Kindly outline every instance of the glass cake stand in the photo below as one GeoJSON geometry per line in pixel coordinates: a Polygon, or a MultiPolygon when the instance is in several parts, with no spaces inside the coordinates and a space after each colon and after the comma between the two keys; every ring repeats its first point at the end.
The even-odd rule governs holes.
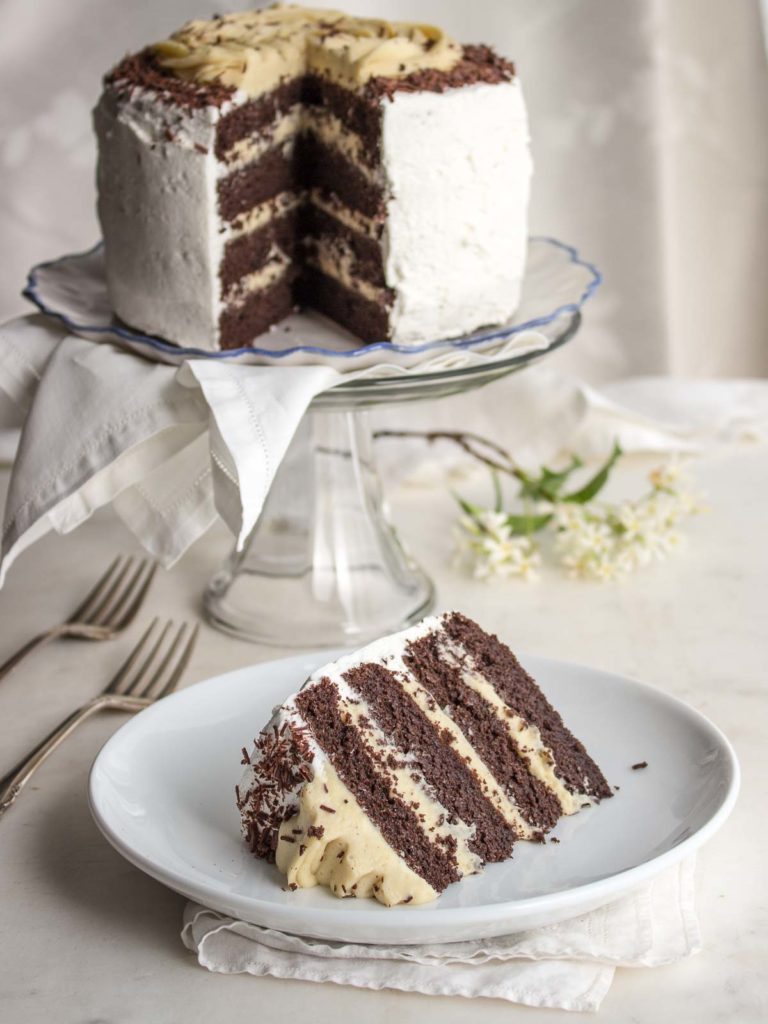
{"type": "Polygon", "coordinates": [[[582,320],[577,311],[559,318],[545,330],[548,347],[465,368],[349,381],[323,393],[314,400],[302,422],[277,473],[260,518],[240,553],[236,549],[210,582],[204,596],[205,615],[215,627],[243,639],[283,647],[352,646],[411,625],[430,611],[436,594],[433,583],[411,555],[392,524],[377,468],[368,410],[379,405],[445,397],[479,387],[538,362],[573,338],[582,320]]]}

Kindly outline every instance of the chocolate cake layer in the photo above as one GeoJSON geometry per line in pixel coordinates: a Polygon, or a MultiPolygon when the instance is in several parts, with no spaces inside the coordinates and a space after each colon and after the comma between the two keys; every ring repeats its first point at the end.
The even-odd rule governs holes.
{"type": "Polygon", "coordinates": [[[269,329],[270,326],[287,316],[294,308],[293,282],[296,270],[290,266],[281,278],[266,288],[250,293],[242,303],[227,308],[220,314],[220,348],[226,350],[250,346],[258,335],[269,329]]]}
{"type": "Polygon", "coordinates": [[[228,290],[244,277],[263,266],[275,248],[288,256],[293,257],[297,239],[297,230],[298,212],[292,210],[272,220],[261,228],[236,238],[226,244],[220,268],[221,295],[225,296],[228,290]]]}
{"type": "Polygon", "coordinates": [[[366,343],[386,340],[390,328],[388,310],[384,305],[378,304],[351,290],[314,267],[304,266],[296,283],[296,298],[299,304],[318,310],[337,322],[366,343]]]}
{"type": "Polygon", "coordinates": [[[308,203],[302,212],[300,229],[304,239],[317,238],[340,239],[354,256],[355,262],[354,273],[378,287],[387,288],[382,248],[380,242],[355,230],[312,203],[308,203]]]}
{"type": "Polygon", "coordinates": [[[513,710],[539,729],[544,743],[553,751],[558,775],[571,793],[585,792],[598,798],[612,797],[612,791],[599,768],[590,757],[583,745],[565,726],[560,715],[549,702],[528,673],[524,670],[510,650],[493,635],[487,634],[473,621],[458,613],[446,617],[444,625],[445,633],[463,647],[472,658],[478,669],[493,685],[499,694],[513,710]]]}
{"type": "Polygon", "coordinates": [[[305,187],[319,187],[335,194],[345,206],[369,216],[381,215],[385,211],[386,197],[383,188],[368,179],[337,150],[325,145],[311,134],[302,134],[297,141],[295,153],[298,169],[298,178],[305,187]]]}
{"type": "Polygon", "coordinates": [[[283,147],[275,147],[260,158],[238,171],[231,173],[218,183],[218,199],[219,213],[224,220],[231,222],[257,205],[285,191],[293,190],[297,184],[297,160],[290,154],[285,154],[283,147]]]}
{"type": "Polygon", "coordinates": [[[431,842],[424,833],[416,812],[390,791],[388,780],[379,773],[357,729],[343,720],[338,709],[339,691],[329,679],[323,679],[315,686],[297,695],[296,702],[315,739],[331,762],[336,772],[389,844],[415,873],[424,879],[439,893],[460,877],[455,860],[443,847],[431,842]]]}
{"type": "Polygon", "coordinates": [[[476,834],[469,847],[486,861],[499,861],[509,857],[516,838],[514,830],[485,796],[475,775],[452,746],[450,734],[443,736],[425,714],[403,690],[397,678],[382,665],[367,663],[344,674],[344,679],[367,703],[377,724],[396,747],[410,758],[434,790],[440,803],[452,814],[466,823],[476,825],[476,834]]]}
{"type": "Polygon", "coordinates": [[[505,725],[488,702],[462,680],[462,666],[446,659],[440,648],[440,635],[431,634],[409,644],[403,659],[420,684],[430,693],[440,707],[456,724],[468,738],[501,787],[517,806],[525,821],[537,830],[546,831],[555,825],[562,812],[558,799],[542,781],[531,775],[527,760],[523,757],[505,725]]]}
{"type": "Polygon", "coordinates": [[[217,127],[215,149],[216,156],[222,160],[235,143],[261,133],[298,103],[302,102],[304,91],[304,77],[299,77],[283,82],[278,88],[263,96],[249,101],[236,107],[222,118],[217,127]]]}

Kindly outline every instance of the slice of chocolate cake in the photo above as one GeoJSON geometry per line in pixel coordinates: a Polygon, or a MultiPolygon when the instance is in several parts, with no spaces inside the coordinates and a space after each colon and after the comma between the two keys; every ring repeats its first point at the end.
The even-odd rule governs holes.
{"type": "Polygon", "coordinates": [[[94,118],[99,147],[98,208],[105,244],[107,280],[113,309],[128,324],[178,343],[213,350],[246,346],[299,303],[326,313],[363,340],[419,344],[507,320],[518,305],[527,247],[527,212],[531,166],[525,105],[513,65],[483,46],[462,46],[433,26],[355,18],[339,12],[280,6],[191,22],[167,39],[125,59],[108,75],[94,118]]]}
{"type": "Polygon", "coordinates": [[[325,885],[338,897],[373,897],[388,906],[431,901],[452,882],[511,856],[517,839],[540,840],[561,816],[613,794],[601,771],[506,645],[460,613],[449,613],[385,638],[316,671],[296,694],[275,710],[272,720],[256,739],[253,753],[244,752],[246,768],[236,793],[245,837],[255,855],[275,862],[291,888],[325,885]]]}

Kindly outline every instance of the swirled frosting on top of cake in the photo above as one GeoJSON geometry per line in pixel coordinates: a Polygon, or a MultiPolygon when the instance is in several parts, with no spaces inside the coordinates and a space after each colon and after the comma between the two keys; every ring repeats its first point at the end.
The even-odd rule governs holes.
{"type": "Polygon", "coordinates": [[[186,80],[202,84],[213,83],[230,86],[254,98],[273,89],[284,79],[317,71],[345,86],[357,87],[374,77],[400,78],[422,70],[450,71],[461,61],[462,48],[441,29],[433,26],[354,17],[335,10],[312,9],[293,5],[278,5],[261,10],[238,12],[206,20],[193,20],[166,40],[152,46],[160,65],[186,80]]]}
{"type": "Polygon", "coordinates": [[[451,883],[481,870],[484,863],[510,858],[517,839],[540,840],[559,818],[612,794],[603,774],[505,644],[457,612],[430,619],[317,670],[298,692],[279,706],[250,751],[244,750],[245,771],[236,792],[245,837],[254,855],[275,862],[291,889],[324,885],[338,897],[373,897],[386,906],[430,902],[451,883]]]}

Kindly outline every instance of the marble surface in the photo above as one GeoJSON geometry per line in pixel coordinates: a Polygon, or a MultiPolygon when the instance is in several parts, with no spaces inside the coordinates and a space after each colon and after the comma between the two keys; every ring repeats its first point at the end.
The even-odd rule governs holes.
{"type": "MultiPolygon", "coordinates": [[[[449,566],[452,501],[441,488],[401,488],[392,493],[393,514],[405,538],[437,581],[439,608],[460,607],[528,651],[580,661],[642,678],[683,698],[712,718],[732,739],[743,765],[743,792],[729,824],[700,854],[697,886],[705,950],[678,966],[654,970],[619,970],[600,1016],[618,1024],[641,1021],[758,1022],[768,1015],[768,897],[765,867],[768,856],[768,823],[755,808],[766,807],[768,768],[765,626],[768,570],[764,525],[768,448],[746,446],[716,453],[695,464],[696,476],[709,501],[709,512],[692,523],[688,547],[679,557],[617,585],[582,584],[552,573],[534,586],[515,582],[491,586],[474,582],[449,566]]],[[[210,1022],[250,1019],[269,1021],[304,1017],[310,999],[314,1022],[348,1020],[452,1023],[470,1017],[479,1024],[512,1019],[573,1020],[566,1012],[527,1010],[496,1001],[467,1001],[206,973],[183,948],[178,937],[184,900],[125,863],[102,839],[88,813],[85,794],[88,765],[123,716],[104,715],[89,722],[56,753],[0,823],[0,942],[0,1021],[69,1024],[210,1022]]],[[[115,552],[135,550],[134,542],[111,513],[101,513],[70,537],[47,537],[21,557],[0,597],[0,660],[34,632],[66,615],[115,552]]],[[[60,643],[37,654],[0,685],[0,772],[75,706],[96,693],[121,661],[142,626],[137,622],[126,637],[105,644],[60,643]]],[[[203,584],[228,548],[229,538],[221,527],[199,542],[174,570],[159,575],[143,615],[197,616],[203,584]]],[[[187,678],[190,683],[220,672],[287,653],[226,638],[205,626],[187,678]]]]}

